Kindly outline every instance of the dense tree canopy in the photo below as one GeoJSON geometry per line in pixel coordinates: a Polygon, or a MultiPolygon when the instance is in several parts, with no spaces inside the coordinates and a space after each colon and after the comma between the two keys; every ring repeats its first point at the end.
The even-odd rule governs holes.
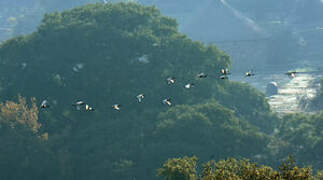
{"type": "Polygon", "coordinates": [[[321,150],[323,146],[322,138],[322,134],[323,112],[312,115],[302,114],[295,114],[284,116],[282,120],[279,128],[276,135],[277,139],[277,144],[280,144],[280,152],[275,156],[286,156],[286,154],[294,151],[295,158],[304,163],[305,164],[310,164],[316,167],[323,167],[321,156],[321,150]]]}
{"type": "MultiPolygon", "coordinates": [[[[230,57],[214,45],[207,45],[192,40],[179,32],[177,22],[173,19],[162,15],[158,9],[133,3],[98,3],[75,8],[68,11],[46,14],[37,30],[30,34],[13,38],[0,45],[0,99],[9,100],[1,105],[0,121],[9,131],[2,131],[3,142],[23,142],[19,144],[10,144],[8,149],[12,149],[31,146],[42,155],[36,156],[33,151],[25,150],[31,158],[43,158],[47,160],[37,165],[29,164],[21,172],[28,171],[28,168],[40,168],[41,171],[25,175],[26,179],[134,179],[153,179],[157,168],[169,157],[185,155],[197,155],[204,160],[225,158],[230,156],[237,157],[247,157],[252,159],[269,160],[277,155],[282,158],[286,156],[285,147],[276,146],[281,142],[294,142],[290,131],[282,131],[288,127],[280,125],[281,119],[271,112],[264,95],[248,85],[218,78],[221,68],[230,68],[230,57]],[[79,111],[70,106],[77,100],[83,100],[97,110],[93,112],[79,111]],[[48,109],[37,109],[38,105],[43,99],[47,99],[50,105],[48,109]],[[14,103],[18,93],[28,99],[32,98],[31,107],[20,95],[18,103],[14,103]],[[168,107],[161,103],[162,99],[171,97],[172,106],[168,107]],[[168,85],[165,80],[171,76],[175,76],[176,84],[168,85]],[[208,73],[208,77],[204,79],[197,79],[196,74],[201,72],[208,73]],[[142,92],[146,95],[142,103],[138,103],[136,96],[142,92]],[[116,103],[123,105],[119,112],[113,110],[111,106],[116,103]],[[281,137],[269,136],[278,127],[281,137]],[[195,87],[191,89],[182,88],[187,83],[194,83],[195,87]],[[16,126],[21,127],[22,131],[17,132],[16,126]],[[268,153],[269,149],[276,153],[268,153]]],[[[17,151],[6,151],[2,157],[4,161],[12,163],[11,168],[28,156],[16,156],[17,151]],[[6,161],[6,157],[13,158],[6,161]]],[[[312,132],[315,136],[306,135],[300,130],[302,139],[316,141],[319,135],[312,132]]],[[[311,120],[305,120],[306,128],[314,129],[314,124],[306,125],[311,120]]],[[[318,124],[322,116],[322,114],[310,118],[316,118],[318,124]]],[[[286,124],[296,119],[285,117],[286,124]]],[[[173,170],[164,170],[161,174],[173,172],[173,170]]]]}

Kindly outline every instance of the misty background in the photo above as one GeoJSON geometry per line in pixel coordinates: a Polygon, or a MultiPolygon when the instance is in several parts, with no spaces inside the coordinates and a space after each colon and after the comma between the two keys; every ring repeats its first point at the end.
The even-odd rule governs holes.
{"type": "MultiPolygon", "coordinates": [[[[320,64],[322,57],[322,51],[321,40],[323,37],[323,22],[322,18],[323,12],[323,3],[319,0],[296,0],[284,1],[274,0],[269,2],[262,0],[263,1],[250,0],[243,2],[236,0],[214,0],[190,1],[180,0],[176,1],[166,0],[138,0],[134,2],[146,5],[153,5],[159,8],[163,14],[175,18],[179,24],[179,30],[193,39],[208,43],[214,43],[219,47],[224,50],[232,57],[233,63],[232,72],[243,73],[251,68],[257,69],[258,73],[271,73],[276,70],[283,71],[296,68],[313,67],[321,68],[320,64]]],[[[16,0],[2,0],[0,6],[0,42],[18,35],[27,34],[35,30],[39,24],[44,14],[50,12],[66,10],[89,3],[102,2],[98,0],[82,0],[78,1],[70,0],[65,1],[35,0],[28,1],[24,0],[20,1],[16,0]]],[[[122,2],[120,1],[108,1],[111,2],[122,2]]]]}

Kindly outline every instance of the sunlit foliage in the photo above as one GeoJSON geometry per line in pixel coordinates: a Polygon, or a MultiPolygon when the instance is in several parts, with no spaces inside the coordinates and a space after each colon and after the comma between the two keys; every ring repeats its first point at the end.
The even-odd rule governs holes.
{"type": "Polygon", "coordinates": [[[18,96],[18,103],[16,103],[12,101],[7,101],[4,103],[0,103],[0,110],[1,108],[0,117],[0,122],[1,126],[6,126],[9,128],[16,129],[14,128],[21,129],[25,129],[30,131],[36,134],[41,126],[39,122],[38,121],[38,107],[37,107],[35,98],[31,98],[31,107],[28,107],[28,105],[25,98],[18,96]]]}
{"type": "Polygon", "coordinates": [[[7,101],[4,103],[0,103],[1,112],[0,113],[0,140],[1,144],[0,149],[0,179],[56,179],[58,170],[56,163],[57,163],[52,154],[46,146],[48,138],[48,134],[46,133],[41,134],[39,131],[41,127],[40,123],[38,121],[38,110],[35,98],[31,98],[31,104],[27,103],[26,99],[18,95],[18,102],[11,101],[7,101]]]}
{"type": "Polygon", "coordinates": [[[190,157],[186,157],[182,158],[178,158],[170,159],[164,164],[162,168],[158,169],[158,176],[162,176],[166,177],[167,180],[197,180],[198,178],[196,169],[197,163],[197,157],[193,157],[189,158],[190,157]]]}
{"type": "MultiPolygon", "coordinates": [[[[202,164],[201,180],[268,180],[305,180],[318,179],[322,176],[320,170],[314,178],[312,174],[312,169],[309,167],[298,167],[295,163],[294,159],[290,156],[287,160],[283,162],[279,168],[279,170],[275,170],[271,167],[262,165],[260,166],[256,163],[252,163],[247,159],[239,160],[232,158],[225,160],[221,160],[217,162],[213,160],[207,162],[202,164]]],[[[197,157],[188,158],[187,156],[183,158],[179,158],[169,159],[158,172],[158,176],[162,177],[166,177],[167,180],[186,180],[197,179],[197,172],[196,174],[197,164],[196,165],[197,157]]]]}

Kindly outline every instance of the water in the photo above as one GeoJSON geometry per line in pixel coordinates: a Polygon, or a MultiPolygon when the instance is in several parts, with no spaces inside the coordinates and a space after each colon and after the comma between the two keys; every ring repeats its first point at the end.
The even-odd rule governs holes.
{"type": "Polygon", "coordinates": [[[285,84],[284,84],[278,89],[278,93],[279,94],[268,97],[268,102],[270,105],[272,110],[278,113],[284,113],[284,114],[288,113],[305,112],[305,111],[302,107],[301,109],[300,103],[302,98],[310,99],[314,97],[315,96],[317,91],[316,86],[313,86],[312,82],[317,78],[313,75],[309,74],[300,74],[285,84]]]}
{"type": "Polygon", "coordinates": [[[271,107],[272,111],[282,114],[302,112],[306,111],[301,105],[301,103],[304,99],[308,101],[314,97],[318,91],[319,87],[319,82],[318,80],[322,77],[321,72],[315,73],[309,72],[307,73],[305,72],[297,74],[295,78],[290,78],[282,72],[272,72],[256,74],[256,76],[246,78],[241,75],[241,76],[236,75],[231,77],[231,80],[243,82],[247,83],[255,87],[259,90],[265,93],[266,86],[269,82],[274,81],[278,83],[278,94],[273,96],[267,97],[268,102],[271,107]]]}

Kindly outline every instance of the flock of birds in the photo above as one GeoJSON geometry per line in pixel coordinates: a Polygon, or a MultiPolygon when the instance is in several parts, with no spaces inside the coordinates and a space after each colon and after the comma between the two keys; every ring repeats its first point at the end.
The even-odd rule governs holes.
{"type": "MultiPolygon", "coordinates": [[[[82,100],[78,100],[73,104],[72,105],[76,110],[81,111],[83,110],[88,111],[93,111],[96,109],[87,104],[82,100]]],[[[228,79],[228,75],[230,75],[231,74],[227,68],[223,68],[220,72],[221,72],[220,79],[228,79]]],[[[46,109],[50,107],[48,100],[43,100],[40,106],[41,109],[46,109]]],[[[162,104],[164,104],[168,106],[170,106],[172,105],[171,98],[166,98],[162,100],[162,104]]],[[[170,85],[175,83],[175,77],[168,77],[167,80],[167,84],[170,85]]],[[[284,74],[288,75],[291,78],[295,78],[297,72],[295,71],[291,71],[284,74]]],[[[136,97],[139,103],[141,103],[143,100],[145,96],[144,94],[140,94],[136,96],[136,97]]],[[[251,70],[245,73],[245,77],[250,77],[255,75],[255,73],[251,70]]],[[[112,108],[117,111],[120,111],[121,105],[119,104],[115,104],[111,106],[113,107],[112,108]]],[[[202,78],[206,78],[208,75],[204,73],[199,73],[198,75],[197,73],[197,78],[201,79],[202,78]]],[[[189,83],[183,86],[185,87],[183,88],[188,89],[194,87],[194,83],[189,83]]],[[[108,4],[108,0],[102,0],[104,4],[108,4]]]]}
{"type": "MultiPolygon", "coordinates": [[[[81,111],[95,111],[95,108],[92,107],[88,104],[81,100],[79,100],[72,104],[72,105],[76,110],[81,111]]],[[[219,78],[224,80],[225,79],[229,79],[228,75],[232,75],[231,74],[227,68],[223,68],[220,72],[221,74],[219,78]]],[[[46,109],[50,107],[50,103],[46,99],[41,102],[40,108],[42,109],[46,109]]],[[[169,106],[171,106],[172,105],[171,98],[166,98],[162,100],[162,104],[169,106]]],[[[176,80],[175,77],[168,77],[166,80],[168,85],[170,85],[174,84],[176,80]]],[[[291,78],[295,78],[297,72],[295,71],[290,71],[284,74],[288,75],[291,78]]],[[[209,74],[206,74],[202,72],[202,73],[197,74],[196,77],[200,79],[207,78],[209,74]]],[[[144,94],[140,94],[136,96],[136,98],[140,104],[143,100],[145,96],[144,94]]],[[[192,88],[196,85],[193,83],[189,83],[184,85],[184,89],[188,89],[192,88]]],[[[251,70],[245,73],[245,77],[248,77],[255,76],[255,73],[251,70]]],[[[116,111],[120,111],[121,105],[119,104],[115,104],[111,107],[116,111]]]]}

